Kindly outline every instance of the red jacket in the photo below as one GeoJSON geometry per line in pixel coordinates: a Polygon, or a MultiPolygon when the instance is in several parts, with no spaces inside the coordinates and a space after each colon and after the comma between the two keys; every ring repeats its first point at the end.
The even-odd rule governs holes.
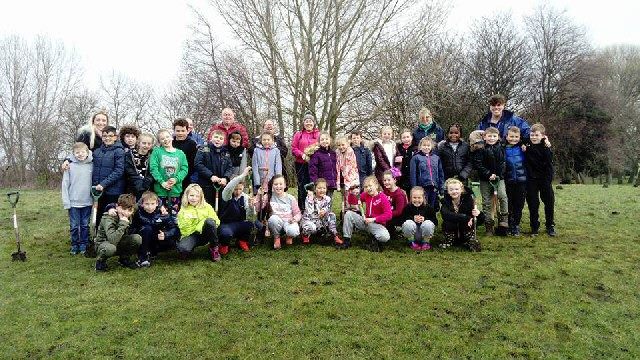
{"type": "Polygon", "coordinates": [[[388,198],[390,202],[392,210],[392,218],[401,217],[401,216],[408,202],[407,195],[405,191],[399,187],[398,187],[394,193],[387,189],[384,189],[384,193],[388,198]]]}
{"type": "Polygon", "coordinates": [[[305,149],[309,146],[319,141],[320,133],[319,129],[315,128],[311,131],[302,130],[295,133],[293,137],[291,150],[293,155],[295,156],[295,162],[299,163],[303,163],[305,162],[302,158],[305,149]]]}
{"type": "Polygon", "coordinates": [[[366,208],[364,216],[366,218],[375,218],[375,222],[385,226],[387,221],[391,220],[392,216],[392,210],[387,196],[383,192],[379,192],[376,196],[372,196],[365,192],[363,192],[360,197],[365,204],[366,208]]]}
{"type": "Polygon", "coordinates": [[[223,123],[219,122],[212,125],[208,132],[207,139],[209,141],[211,141],[213,131],[217,130],[221,130],[225,133],[224,140],[224,145],[227,145],[228,141],[228,136],[235,131],[239,132],[242,138],[242,146],[247,149],[249,145],[249,139],[247,131],[244,125],[237,122],[234,122],[228,129],[224,127],[223,123]]]}

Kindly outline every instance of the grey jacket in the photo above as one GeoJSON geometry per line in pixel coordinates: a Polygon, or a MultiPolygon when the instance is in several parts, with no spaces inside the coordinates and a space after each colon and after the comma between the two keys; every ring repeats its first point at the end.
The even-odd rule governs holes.
{"type": "Polygon", "coordinates": [[[62,186],[61,192],[64,209],[86,207],[92,205],[92,198],[90,192],[92,182],[93,160],[91,151],[89,151],[87,157],[84,161],[80,162],[73,154],[69,157],[70,161],[69,169],[63,173],[62,186]]]}

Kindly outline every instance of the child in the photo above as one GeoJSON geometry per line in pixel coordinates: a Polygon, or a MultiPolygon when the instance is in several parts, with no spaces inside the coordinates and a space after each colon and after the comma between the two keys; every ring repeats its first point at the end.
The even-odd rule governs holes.
{"type": "Polygon", "coordinates": [[[360,186],[352,186],[349,190],[346,198],[345,211],[352,211],[358,213],[356,214],[361,214],[360,203],[360,186]]]}
{"type": "Polygon", "coordinates": [[[373,175],[372,160],[372,154],[369,148],[365,147],[362,138],[360,131],[352,131],[351,136],[351,145],[356,157],[356,160],[358,167],[359,182],[361,189],[364,185],[364,179],[369,176],[373,175]]]}
{"type": "Polygon", "coordinates": [[[233,238],[237,238],[237,246],[245,252],[250,250],[248,241],[252,228],[252,223],[247,219],[254,214],[253,208],[250,204],[248,194],[244,193],[245,179],[249,174],[252,168],[246,166],[240,175],[233,178],[225,187],[222,192],[223,205],[220,211],[220,216],[221,224],[219,229],[220,243],[221,243],[220,250],[221,255],[227,255],[230,242],[233,238]]]}
{"type": "Polygon", "coordinates": [[[247,150],[246,148],[242,146],[242,137],[239,131],[235,131],[230,133],[228,137],[228,144],[226,147],[228,153],[229,153],[232,164],[233,169],[232,176],[237,176],[241,174],[247,166],[248,159],[247,150]]]}
{"type": "Polygon", "coordinates": [[[92,199],[90,192],[93,166],[92,161],[92,155],[85,143],[81,142],[76,142],[73,147],[70,162],[69,169],[63,173],[62,186],[62,200],[64,209],[68,209],[70,224],[71,250],[70,251],[71,255],[84,254],[89,242],[89,223],[91,215],[92,199]]]}
{"type": "Polygon", "coordinates": [[[319,143],[319,148],[311,156],[309,162],[309,175],[311,182],[315,183],[320,178],[325,179],[328,188],[327,191],[327,195],[332,199],[333,191],[337,189],[337,155],[335,151],[330,148],[331,144],[331,138],[329,134],[324,132],[320,134],[319,143]]]}
{"type": "Polygon", "coordinates": [[[152,148],[155,142],[155,138],[152,134],[146,133],[139,134],[137,148],[130,151],[125,154],[125,171],[127,192],[135,195],[138,200],[144,192],[152,189],[154,180],[149,168],[149,159],[152,148]]]}
{"type": "MultiPolygon", "coordinates": [[[[173,208],[179,202],[179,198],[182,193],[182,182],[188,174],[188,162],[184,152],[173,147],[173,139],[169,130],[162,129],[158,131],[158,141],[161,146],[155,148],[150,157],[149,165],[151,173],[155,181],[154,188],[154,192],[162,199],[165,204],[171,204],[170,207],[173,208]]],[[[171,212],[175,209],[169,209],[171,212]]]]}
{"type": "Polygon", "coordinates": [[[384,194],[388,197],[392,211],[392,219],[387,222],[386,226],[390,233],[394,235],[396,226],[401,226],[403,222],[402,215],[408,201],[406,192],[396,185],[396,180],[390,171],[385,171],[383,175],[383,180],[384,194]]]}
{"type": "Polygon", "coordinates": [[[221,260],[216,229],[220,225],[220,221],[212,206],[208,204],[204,197],[203,189],[198,184],[190,184],[184,192],[182,199],[182,205],[177,217],[178,221],[178,225],[182,238],[177,244],[177,248],[180,258],[184,260],[187,259],[195,247],[208,244],[209,253],[212,261],[217,262],[221,260]]]}
{"type": "Polygon", "coordinates": [[[433,235],[435,228],[438,224],[436,212],[433,208],[426,203],[424,195],[424,188],[417,186],[411,189],[411,203],[404,208],[401,219],[403,220],[402,229],[403,234],[410,242],[411,249],[418,251],[422,251],[431,249],[431,245],[429,241],[433,235]]]}
{"type": "Polygon", "coordinates": [[[506,190],[508,201],[509,217],[508,221],[509,225],[509,233],[513,236],[520,236],[520,223],[525,202],[527,177],[525,167],[525,156],[520,139],[520,129],[515,126],[511,126],[508,130],[506,139],[507,143],[505,150],[506,176],[505,175],[506,190]]]}
{"type": "Polygon", "coordinates": [[[126,154],[127,153],[135,149],[138,139],[140,135],[140,131],[137,126],[133,125],[125,125],[120,128],[119,134],[119,138],[126,154]]]}
{"type": "Polygon", "coordinates": [[[462,140],[462,131],[461,126],[457,124],[453,124],[449,128],[446,142],[445,140],[438,144],[438,154],[442,163],[445,179],[456,177],[464,183],[466,183],[470,176],[472,169],[472,164],[470,158],[470,148],[468,143],[462,140]]]}
{"type": "Polygon", "coordinates": [[[195,170],[194,166],[194,162],[197,151],[197,145],[195,141],[188,136],[189,132],[189,122],[184,118],[178,118],[173,122],[174,138],[172,143],[175,148],[181,150],[185,155],[188,166],[188,174],[182,181],[182,190],[186,189],[187,186],[191,184],[191,179],[192,175],[195,170]]]}
{"type": "Polygon", "coordinates": [[[198,174],[198,183],[203,190],[206,201],[211,204],[215,204],[215,200],[223,188],[232,177],[233,167],[229,155],[224,146],[225,133],[220,130],[214,130],[212,134],[212,141],[203,146],[199,147],[195,160],[195,167],[198,174]]]}
{"type": "Polygon", "coordinates": [[[531,145],[526,148],[525,164],[528,177],[527,188],[527,203],[529,208],[531,229],[532,236],[537,236],[540,225],[538,211],[540,198],[544,204],[545,220],[546,229],[549,236],[556,236],[554,217],[554,192],[552,187],[553,173],[553,160],[552,155],[546,135],[544,125],[537,123],[531,127],[530,139],[531,145]]]}
{"type": "Polygon", "coordinates": [[[307,195],[305,210],[301,223],[303,244],[310,244],[310,235],[318,233],[323,228],[333,235],[335,244],[338,248],[342,246],[343,242],[338,235],[336,227],[337,220],[335,215],[331,210],[331,199],[327,194],[327,180],[320,178],[314,182],[314,194],[307,195]]]}
{"type": "Polygon", "coordinates": [[[281,248],[281,242],[280,238],[283,232],[286,236],[286,245],[292,245],[293,238],[300,234],[299,222],[301,218],[301,213],[295,197],[286,192],[286,181],[282,175],[277,175],[272,178],[271,195],[269,199],[269,205],[271,214],[267,222],[269,230],[274,237],[274,242],[273,246],[276,250],[281,248]]]}
{"type": "Polygon", "coordinates": [[[410,173],[410,163],[412,158],[416,151],[416,146],[412,144],[412,135],[410,130],[404,129],[401,134],[401,142],[397,144],[396,149],[395,166],[400,169],[401,173],[400,177],[397,180],[399,187],[407,193],[411,190],[410,173]]]}
{"type": "Polygon", "coordinates": [[[393,140],[393,129],[389,126],[383,126],[380,131],[380,138],[375,140],[372,151],[375,164],[374,173],[380,185],[383,181],[383,173],[388,170],[391,170],[393,165],[396,154],[396,145],[393,140]]]}
{"type": "Polygon", "coordinates": [[[410,182],[412,187],[419,186],[425,188],[425,196],[427,204],[432,207],[437,211],[439,207],[438,202],[438,193],[444,193],[443,185],[444,183],[444,175],[440,158],[436,155],[432,153],[434,142],[430,137],[423,137],[419,143],[419,151],[413,157],[410,164],[410,182]]]}
{"type": "Polygon", "coordinates": [[[476,234],[474,223],[474,218],[477,223],[482,223],[484,216],[478,209],[472,196],[472,192],[461,183],[459,179],[450,178],[445,183],[445,187],[447,191],[444,197],[441,209],[441,213],[443,222],[442,226],[444,238],[440,246],[442,248],[447,248],[458,242],[462,242],[472,251],[480,251],[481,247],[476,234]]]}
{"type": "Polygon", "coordinates": [[[376,252],[380,252],[382,248],[380,243],[389,241],[390,237],[389,231],[385,227],[386,223],[392,218],[392,210],[387,196],[382,193],[380,186],[375,176],[368,176],[364,182],[364,192],[360,196],[361,200],[365,203],[365,212],[364,216],[351,211],[346,212],[343,224],[343,229],[344,241],[343,248],[350,248],[351,239],[354,229],[364,230],[372,235],[371,241],[370,250],[376,252]]]}
{"type": "Polygon", "coordinates": [[[141,236],[142,242],[138,252],[138,260],[136,264],[140,267],[147,267],[151,266],[151,257],[156,256],[158,252],[175,249],[176,242],[180,237],[180,233],[177,226],[177,221],[175,217],[168,213],[167,209],[163,206],[159,206],[159,199],[157,195],[150,191],[146,191],[141,196],[140,200],[142,209],[136,212],[133,219],[133,231],[141,236]]]}
{"type": "Polygon", "coordinates": [[[120,194],[124,192],[125,188],[124,175],[124,151],[122,145],[116,141],[117,137],[115,128],[111,126],[106,126],[102,131],[102,145],[93,151],[93,162],[92,185],[98,191],[103,192],[98,202],[97,224],[99,224],[102,214],[105,210],[107,205],[116,202],[120,194]]]}
{"type": "Polygon", "coordinates": [[[504,180],[505,166],[505,155],[503,146],[499,141],[499,132],[497,128],[490,127],[485,130],[484,137],[484,148],[474,152],[473,161],[474,167],[477,171],[480,182],[480,188],[483,201],[482,207],[486,217],[485,229],[488,234],[493,234],[495,224],[492,212],[492,196],[496,191],[499,204],[499,209],[495,209],[499,216],[499,228],[497,232],[498,235],[506,235],[508,224],[508,203],[504,180]]]}
{"type": "Polygon", "coordinates": [[[256,192],[261,185],[267,183],[276,175],[282,175],[282,165],[280,153],[278,148],[274,146],[274,136],[269,133],[263,133],[261,137],[261,147],[259,144],[254,150],[254,154],[252,160],[253,176],[254,192],[256,192]]]}
{"type": "Polygon", "coordinates": [[[339,137],[336,141],[337,150],[336,154],[337,170],[337,176],[336,178],[337,182],[336,187],[340,190],[342,185],[347,190],[359,185],[358,162],[354,150],[349,145],[346,137],[339,137]]]}
{"type": "MultiPolygon", "coordinates": [[[[108,270],[106,259],[115,255],[119,255],[119,263],[124,267],[135,269],[138,267],[135,262],[131,261],[130,256],[136,254],[142,242],[142,238],[137,234],[127,234],[130,224],[130,220],[132,215],[135,210],[135,197],[130,194],[123,194],[118,197],[116,207],[116,215],[105,213],[99,225],[96,241],[97,260],[95,266],[96,271],[104,272],[108,270]]],[[[106,140],[103,132],[103,141],[106,140]]]]}

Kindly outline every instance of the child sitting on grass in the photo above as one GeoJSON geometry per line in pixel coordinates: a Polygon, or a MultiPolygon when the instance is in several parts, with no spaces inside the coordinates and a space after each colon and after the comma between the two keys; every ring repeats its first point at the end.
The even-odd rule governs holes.
{"type": "Polygon", "coordinates": [[[89,222],[91,217],[92,199],[90,192],[92,177],[92,155],[85,143],[77,142],[73,145],[72,155],[70,159],[69,169],[63,173],[62,186],[62,195],[63,207],[68,210],[70,223],[71,248],[70,253],[73,255],[85,253],[89,240],[89,222]]]}
{"type": "Polygon", "coordinates": [[[96,244],[97,258],[95,266],[96,271],[108,271],[107,259],[117,254],[119,255],[119,263],[124,267],[135,269],[138,267],[129,257],[138,253],[138,249],[142,242],[141,236],[137,234],[128,234],[131,217],[135,210],[136,201],[134,196],[130,194],[123,194],[118,197],[116,208],[116,215],[105,213],[101,219],[96,238],[96,244]]]}
{"type": "Polygon", "coordinates": [[[137,265],[140,267],[147,267],[151,266],[151,258],[156,256],[160,252],[175,249],[176,241],[180,239],[180,234],[175,216],[171,215],[164,206],[159,206],[159,199],[157,195],[150,191],[146,191],[141,196],[140,200],[142,209],[135,213],[132,226],[135,232],[141,236],[142,242],[138,252],[138,258],[137,265]]]}
{"type": "Polygon", "coordinates": [[[221,260],[216,230],[220,223],[220,221],[212,206],[208,204],[204,197],[203,189],[198,184],[192,184],[188,186],[183,195],[182,202],[182,206],[178,214],[178,225],[182,238],[177,244],[177,248],[180,258],[184,260],[187,259],[195,247],[208,244],[210,256],[212,261],[216,262],[221,260]]]}
{"type": "Polygon", "coordinates": [[[483,223],[484,214],[479,211],[472,195],[472,191],[465,187],[459,179],[451,178],[445,182],[445,188],[448,190],[444,197],[441,209],[441,213],[443,222],[442,226],[444,238],[440,246],[442,248],[447,248],[457,243],[462,243],[472,251],[480,251],[481,247],[477,237],[475,225],[483,223]],[[472,223],[477,220],[477,224],[472,223]]]}
{"type": "Polygon", "coordinates": [[[436,212],[431,206],[426,203],[424,195],[424,188],[416,186],[411,189],[410,203],[405,207],[401,219],[403,220],[402,229],[403,234],[410,243],[411,250],[420,251],[432,249],[429,241],[433,235],[438,222],[436,212]]]}
{"type": "Polygon", "coordinates": [[[270,209],[270,215],[267,222],[268,228],[274,239],[273,249],[281,249],[281,236],[284,232],[286,236],[286,245],[292,245],[293,238],[300,234],[299,222],[301,218],[301,213],[296,198],[292,195],[286,193],[286,181],[282,175],[276,175],[271,181],[272,185],[268,205],[270,209]]]}
{"type": "Polygon", "coordinates": [[[319,232],[324,228],[333,235],[336,246],[340,247],[343,243],[338,235],[336,227],[337,220],[336,216],[331,210],[331,198],[327,195],[327,180],[320,178],[314,182],[314,193],[307,196],[306,201],[304,214],[301,221],[302,235],[303,244],[310,244],[310,236],[319,232]]]}
{"type": "Polygon", "coordinates": [[[343,248],[350,247],[352,235],[354,229],[363,230],[372,235],[370,243],[370,251],[379,252],[382,250],[380,243],[389,241],[390,235],[385,225],[392,217],[392,213],[391,206],[387,197],[381,190],[380,186],[375,176],[368,176],[364,182],[364,191],[360,196],[361,200],[365,203],[365,212],[364,216],[351,211],[346,212],[343,225],[343,229],[344,241],[343,248]]]}

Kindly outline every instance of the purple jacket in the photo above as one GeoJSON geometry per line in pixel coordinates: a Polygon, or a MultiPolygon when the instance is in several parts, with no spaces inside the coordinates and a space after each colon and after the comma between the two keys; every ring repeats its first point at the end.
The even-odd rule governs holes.
{"type": "Polygon", "coordinates": [[[336,189],[337,163],[337,156],[335,151],[329,148],[324,148],[320,147],[310,158],[309,163],[309,173],[310,179],[313,183],[319,178],[323,178],[327,181],[328,189],[336,189]]]}

